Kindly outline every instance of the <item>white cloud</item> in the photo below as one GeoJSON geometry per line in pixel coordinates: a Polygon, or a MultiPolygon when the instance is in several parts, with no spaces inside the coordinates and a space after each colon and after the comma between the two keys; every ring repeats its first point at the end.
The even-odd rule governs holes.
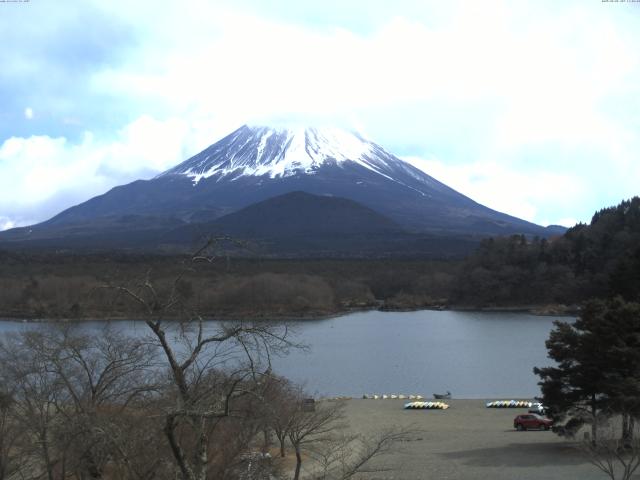
{"type": "MultiPolygon", "coordinates": [[[[249,2],[191,1],[189,10],[172,1],[160,9],[150,0],[133,3],[100,2],[99,6],[135,29],[135,41],[118,53],[117,61],[104,62],[91,76],[91,91],[98,98],[115,98],[130,105],[127,118],[137,119],[114,129],[111,138],[87,133],[79,143],[45,136],[6,140],[0,150],[0,207],[4,213],[22,204],[44,205],[62,192],[75,192],[74,200],[101,193],[109,186],[165,169],[210,144],[243,123],[318,120],[356,126],[392,152],[422,157],[427,172],[483,204],[539,223],[587,220],[594,210],[638,193],[640,137],[640,59],[633,47],[640,42],[639,17],[629,14],[629,6],[575,1],[506,2],[501,0],[442,2],[406,1],[393,8],[374,5],[377,20],[366,28],[351,28],[360,18],[329,25],[297,20],[287,15],[267,15],[249,2]]],[[[72,107],[62,123],[77,125],[72,107]]],[[[26,107],[24,117],[33,119],[33,109],[26,107]]]]}
{"type": "Polygon", "coordinates": [[[6,217],[1,217],[0,215],[0,231],[9,229],[14,227],[17,226],[14,221],[6,217]]]}
{"type": "Polygon", "coordinates": [[[342,28],[314,29],[261,18],[245,11],[235,12],[198,2],[200,8],[171,10],[168,15],[174,28],[161,21],[149,33],[147,46],[132,53],[127,64],[102,71],[95,76],[95,87],[125,95],[158,99],[181,111],[203,111],[220,117],[231,115],[235,124],[260,116],[295,114],[347,114],[358,109],[437,99],[460,103],[490,100],[502,106],[508,132],[516,141],[527,132],[555,138],[578,132],[588,136],[582,127],[588,122],[599,129],[594,102],[623,84],[624,77],[638,65],[633,47],[616,28],[608,11],[567,6],[540,13],[530,5],[489,1],[462,4],[449,21],[434,26],[401,16],[393,17],[373,31],[362,35],[342,28]],[[546,130],[541,120],[551,121],[546,130]]]}
{"type": "Polygon", "coordinates": [[[567,219],[560,217],[561,213],[547,221],[541,220],[551,212],[562,212],[570,209],[585,199],[587,192],[584,185],[571,176],[552,173],[543,171],[526,173],[508,168],[504,163],[492,161],[483,161],[453,166],[437,159],[424,159],[417,157],[404,157],[406,161],[454,189],[468,196],[479,203],[499,211],[527,220],[545,225],[550,224],[566,225],[567,219]]]}
{"type": "MultiPolygon", "coordinates": [[[[42,215],[51,215],[71,205],[69,201],[83,201],[118,184],[149,176],[176,164],[193,152],[193,142],[204,135],[188,126],[184,120],[170,118],[162,121],[145,115],[127,125],[111,140],[97,138],[90,132],[86,132],[79,143],[71,143],[65,137],[33,136],[27,138],[15,137],[9,138],[0,145],[0,210],[6,214],[0,218],[0,230],[34,222],[30,212],[55,200],[56,205],[49,205],[42,215]]],[[[41,215],[36,221],[45,220],[41,215]]]]}
{"type": "Polygon", "coordinates": [[[184,159],[187,152],[187,144],[193,128],[184,120],[176,118],[171,118],[161,121],[147,115],[143,115],[120,130],[116,141],[110,143],[100,144],[95,147],[87,145],[88,149],[99,158],[96,160],[110,169],[129,174],[145,170],[157,172],[164,170],[184,159]]]}

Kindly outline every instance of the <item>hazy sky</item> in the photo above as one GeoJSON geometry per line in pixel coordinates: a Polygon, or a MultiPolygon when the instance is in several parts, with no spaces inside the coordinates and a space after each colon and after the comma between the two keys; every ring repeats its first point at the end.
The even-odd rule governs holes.
{"type": "Polygon", "coordinates": [[[146,1],[73,1],[33,0],[23,3],[0,2],[0,30],[3,46],[0,50],[0,229],[37,222],[121,183],[152,176],[199,151],[244,123],[287,123],[334,124],[356,129],[398,156],[408,159],[436,178],[487,206],[542,224],[588,221],[595,210],[640,193],[640,3],[593,0],[533,1],[319,0],[146,1]]]}

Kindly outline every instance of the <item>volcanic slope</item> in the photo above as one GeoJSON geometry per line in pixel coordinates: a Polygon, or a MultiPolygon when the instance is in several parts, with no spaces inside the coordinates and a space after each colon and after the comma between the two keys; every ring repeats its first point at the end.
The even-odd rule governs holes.
{"type": "MultiPolygon", "coordinates": [[[[288,129],[243,126],[193,157],[150,180],[140,180],[118,187],[62,212],[46,222],[29,227],[3,232],[0,240],[75,239],[81,244],[81,237],[131,235],[143,239],[193,223],[206,223],[260,201],[288,193],[299,191],[322,196],[334,196],[352,200],[375,211],[409,231],[428,234],[481,236],[520,233],[545,236],[556,232],[485,207],[459,193],[357,134],[334,128],[308,128],[288,129]]],[[[287,229],[284,217],[281,228],[287,229]]]]}

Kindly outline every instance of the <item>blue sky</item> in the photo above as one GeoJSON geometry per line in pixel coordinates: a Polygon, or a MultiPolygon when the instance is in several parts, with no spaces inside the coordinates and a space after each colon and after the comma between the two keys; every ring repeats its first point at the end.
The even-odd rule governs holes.
{"type": "Polygon", "coordinates": [[[594,211],[640,193],[640,3],[589,1],[375,1],[195,0],[185,3],[170,1],[32,1],[25,3],[0,3],[0,29],[5,47],[0,54],[0,229],[37,222],[121,183],[152,176],[197,152],[244,123],[329,123],[355,129],[444,182],[487,206],[542,224],[588,221],[594,211]]]}

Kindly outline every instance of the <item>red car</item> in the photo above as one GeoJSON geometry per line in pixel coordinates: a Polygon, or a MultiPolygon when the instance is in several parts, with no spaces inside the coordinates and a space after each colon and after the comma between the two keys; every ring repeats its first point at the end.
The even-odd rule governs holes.
{"type": "Polygon", "coordinates": [[[523,431],[529,429],[538,429],[549,430],[553,424],[553,421],[545,417],[535,414],[530,413],[526,414],[518,415],[514,420],[514,428],[520,431],[523,431]]]}

